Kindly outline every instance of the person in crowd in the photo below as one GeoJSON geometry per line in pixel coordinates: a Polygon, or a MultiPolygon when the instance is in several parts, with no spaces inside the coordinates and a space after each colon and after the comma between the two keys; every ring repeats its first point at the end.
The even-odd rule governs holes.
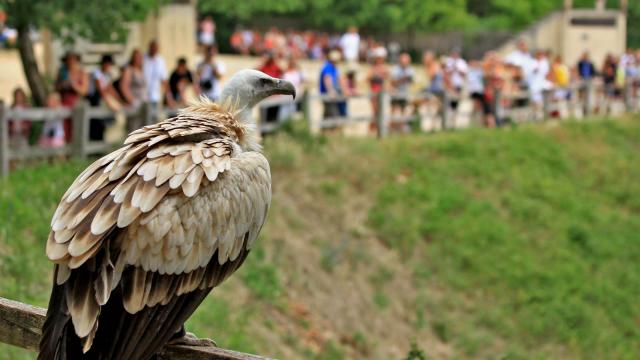
{"type": "MultiPolygon", "coordinates": [[[[371,97],[371,103],[374,119],[377,118],[380,107],[378,101],[379,100],[377,95],[384,90],[387,81],[389,77],[389,71],[386,64],[387,50],[381,46],[376,48],[373,54],[373,63],[369,71],[367,78],[370,87],[371,97]]],[[[375,122],[371,123],[375,125],[375,122]]]]}
{"type": "Polygon", "coordinates": [[[335,49],[328,52],[326,60],[321,69],[319,80],[319,91],[324,97],[323,101],[324,105],[324,118],[328,118],[340,116],[347,116],[347,109],[346,102],[339,98],[350,95],[345,92],[345,88],[338,69],[337,65],[341,58],[341,52],[335,49]]]}
{"type": "Polygon", "coordinates": [[[563,63],[561,55],[556,55],[552,64],[550,76],[551,76],[551,80],[555,89],[554,96],[555,100],[568,100],[571,94],[570,93],[569,87],[571,79],[569,67],[563,63]]]}
{"type": "Polygon", "coordinates": [[[490,113],[489,104],[485,97],[485,76],[482,62],[479,60],[472,60],[469,64],[467,75],[467,89],[474,104],[474,111],[477,113],[482,115],[481,120],[486,127],[487,123],[485,117],[490,113]]]}
{"type": "MultiPolygon", "coordinates": [[[[460,49],[454,49],[449,57],[445,59],[444,67],[445,81],[446,89],[459,97],[462,93],[468,71],[468,64],[460,55],[460,49]]],[[[460,100],[455,99],[450,102],[451,109],[457,109],[460,100]]]]}
{"type": "Polygon", "coordinates": [[[466,61],[460,56],[460,49],[454,49],[451,54],[451,56],[446,59],[444,68],[445,78],[445,83],[450,90],[458,94],[460,94],[464,85],[468,70],[468,65],[466,61]]]}
{"type": "MultiPolygon", "coordinates": [[[[84,70],[81,64],[79,55],[73,52],[67,52],[62,60],[62,65],[58,72],[55,83],[55,89],[60,95],[62,107],[73,108],[76,104],[78,100],[83,98],[88,94],[89,86],[89,76],[84,70]]],[[[69,118],[64,120],[64,126],[66,142],[70,142],[72,135],[72,120],[69,118]]]]}
{"type": "Polygon", "coordinates": [[[550,89],[552,84],[548,81],[548,77],[550,70],[550,65],[547,57],[545,51],[537,50],[533,63],[531,64],[531,68],[527,73],[526,81],[530,96],[530,100],[535,108],[535,111],[539,111],[542,107],[543,101],[544,91],[550,89]]]}
{"type": "Polygon", "coordinates": [[[347,31],[339,40],[339,45],[342,50],[343,56],[348,65],[351,63],[357,63],[359,56],[360,42],[360,38],[357,27],[353,26],[350,26],[347,31]]]}
{"type": "Polygon", "coordinates": [[[282,78],[283,72],[281,68],[278,64],[276,60],[274,52],[266,52],[263,57],[262,63],[259,67],[258,70],[263,72],[275,78],[282,78]]]}
{"type": "MultiPolygon", "coordinates": [[[[263,72],[275,78],[282,78],[283,74],[282,70],[276,61],[274,52],[267,51],[263,57],[263,61],[258,70],[263,72]]],[[[273,105],[271,106],[266,106],[262,108],[263,110],[262,119],[266,122],[274,122],[278,120],[278,116],[280,109],[280,105],[273,105]]],[[[273,37],[276,36],[274,31],[273,37]]]]}
{"type": "Polygon", "coordinates": [[[170,108],[175,106],[173,100],[168,91],[168,78],[166,66],[164,59],[159,55],[159,45],[156,40],[152,40],[149,45],[148,51],[144,58],[143,65],[146,87],[147,85],[147,98],[153,107],[158,106],[164,101],[170,108]]]}
{"type": "MultiPolygon", "coordinates": [[[[39,146],[51,148],[61,147],[65,145],[65,137],[63,120],[59,119],[49,120],[45,121],[40,137],[38,141],[39,146]]],[[[47,108],[53,110],[58,110],[62,107],[61,98],[59,94],[55,92],[48,94],[47,101],[47,108]]]]}
{"type": "Polygon", "coordinates": [[[404,115],[409,99],[409,91],[414,79],[414,71],[411,65],[411,57],[407,52],[399,54],[398,63],[392,70],[391,75],[392,96],[391,101],[391,110],[392,114],[400,115],[400,116],[404,115]]]}
{"type": "Polygon", "coordinates": [[[225,71],[225,65],[221,61],[217,60],[217,47],[211,46],[205,49],[204,59],[197,67],[197,76],[199,80],[199,86],[200,94],[213,101],[218,101],[222,90],[221,81],[225,71]]]}
{"type": "Polygon", "coordinates": [[[589,52],[585,51],[581,56],[579,61],[577,65],[578,74],[582,80],[588,80],[596,76],[596,70],[594,64],[590,58],[589,52]]]}
{"type": "MultiPolygon", "coordinates": [[[[105,105],[110,109],[115,111],[120,110],[121,106],[119,99],[119,95],[113,85],[112,76],[112,67],[114,64],[113,56],[107,54],[102,56],[99,67],[90,75],[89,89],[87,97],[91,106],[96,106],[105,105]]],[[[107,123],[111,122],[113,118],[95,118],[90,120],[89,133],[90,140],[103,140],[107,123]]]]}
{"type": "Polygon", "coordinates": [[[187,91],[189,86],[194,86],[194,79],[192,74],[188,67],[186,58],[182,57],[179,58],[175,69],[171,74],[169,80],[169,84],[170,96],[175,107],[176,106],[184,106],[187,102],[187,91]]]}
{"type": "Polygon", "coordinates": [[[484,119],[486,127],[490,128],[501,125],[501,120],[497,111],[498,102],[499,102],[498,93],[506,90],[505,74],[506,74],[505,66],[495,52],[488,52],[485,56],[483,60],[484,86],[484,99],[486,107],[484,119]]]}
{"type": "MultiPolygon", "coordinates": [[[[29,143],[29,139],[32,125],[30,121],[22,119],[10,119],[8,123],[9,137],[9,146],[15,149],[28,147],[29,143]]],[[[13,97],[11,107],[11,109],[25,109],[30,107],[29,100],[26,93],[22,87],[18,87],[13,90],[13,97]]]]}
{"type": "Polygon", "coordinates": [[[531,55],[527,42],[523,39],[519,39],[517,43],[517,47],[514,51],[507,55],[505,59],[505,63],[520,69],[523,78],[529,75],[529,71],[533,68],[532,67],[535,60],[531,55]]]}
{"type": "Polygon", "coordinates": [[[201,21],[199,26],[198,40],[201,46],[207,47],[215,45],[216,39],[215,37],[216,25],[212,17],[213,16],[205,16],[201,21]]]}
{"type": "MultiPolygon", "coordinates": [[[[283,75],[283,79],[292,83],[296,89],[296,94],[302,94],[302,89],[305,82],[305,77],[303,72],[298,65],[295,57],[291,56],[288,60],[287,68],[283,75]]],[[[279,116],[280,119],[287,119],[291,117],[298,109],[299,103],[292,102],[291,104],[281,106],[279,116]]]]}
{"type": "Polygon", "coordinates": [[[114,64],[113,56],[107,54],[102,56],[99,67],[93,71],[90,77],[88,94],[87,96],[92,107],[93,106],[101,106],[103,103],[109,107],[113,107],[119,98],[119,94],[112,85],[112,68],[114,64]]]}
{"type": "Polygon", "coordinates": [[[616,77],[618,69],[618,62],[616,58],[613,54],[607,54],[604,63],[602,67],[602,74],[605,90],[605,94],[611,97],[619,95],[619,91],[616,87],[616,77]]]}
{"type": "Polygon", "coordinates": [[[126,105],[136,107],[138,106],[147,100],[147,89],[143,66],[144,61],[142,53],[139,49],[134,49],[132,53],[129,61],[123,69],[118,88],[120,96],[126,105]]]}
{"type": "Polygon", "coordinates": [[[428,80],[429,84],[426,89],[426,91],[435,95],[440,95],[444,94],[445,89],[444,80],[444,75],[442,67],[435,55],[432,51],[425,51],[423,55],[423,64],[426,76],[428,80]]]}

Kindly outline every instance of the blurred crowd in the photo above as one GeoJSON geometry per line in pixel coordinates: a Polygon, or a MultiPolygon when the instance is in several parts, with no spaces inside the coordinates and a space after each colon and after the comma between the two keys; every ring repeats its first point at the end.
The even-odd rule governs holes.
{"type": "MultiPolygon", "coordinates": [[[[347,106],[345,97],[357,95],[356,78],[364,78],[370,94],[375,95],[384,90],[390,94],[393,114],[404,115],[407,109],[415,109],[427,101],[425,97],[413,99],[409,96],[410,89],[419,86],[422,93],[432,95],[441,103],[445,93],[452,99],[445,106],[457,109],[460,96],[467,94],[473,100],[475,110],[482,115],[482,121],[485,126],[492,127],[500,124],[500,119],[496,115],[496,102],[497,91],[504,96],[502,102],[519,102],[518,106],[531,105],[535,109],[542,108],[546,95],[550,101],[570,100],[576,94],[577,85],[587,80],[596,79],[602,82],[604,95],[613,98],[622,96],[625,85],[629,83],[640,87],[640,50],[629,49],[621,55],[608,54],[603,64],[595,64],[586,51],[575,64],[567,64],[560,56],[544,50],[530,51],[527,42],[520,39],[515,50],[505,56],[501,56],[495,52],[487,52],[482,58],[469,60],[462,57],[460,49],[455,49],[448,54],[438,56],[432,51],[423,51],[421,66],[426,83],[416,85],[415,68],[411,65],[413,61],[408,53],[402,53],[394,65],[387,64],[387,50],[383,47],[376,47],[369,58],[370,66],[366,74],[357,74],[349,58],[349,49],[341,45],[326,52],[326,60],[320,73],[319,92],[325,95],[324,117],[347,116],[347,106]],[[337,66],[344,61],[344,66],[337,66]]],[[[374,116],[379,110],[377,96],[371,96],[371,105],[374,116]]]]}
{"type": "MultiPolygon", "coordinates": [[[[103,55],[99,64],[93,71],[87,71],[83,65],[80,56],[73,52],[67,52],[61,60],[61,64],[54,85],[54,91],[49,94],[46,104],[48,108],[72,108],[80,101],[88,101],[91,106],[105,106],[117,113],[124,108],[137,108],[144,103],[149,104],[152,108],[162,106],[174,108],[186,105],[187,100],[201,95],[216,102],[221,94],[221,81],[226,65],[217,59],[217,50],[215,46],[205,46],[203,59],[193,70],[189,68],[185,58],[178,59],[171,72],[159,52],[159,44],[155,41],[151,41],[145,53],[135,48],[127,62],[118,67],[111,55],[103,55]]],[[[14,147],[37,143],[43,146],[62,146],[70,141],[72,134],[72,126],[71,119],[45,122],[44,127],[36,129],[31,122],[12,118],[9,122],[10,139],[14,147]]],[[[91,140],[104,140],[106,126],[117,119],[92,119],[90,123],[89,134],[91,140]]],[[[12,109],[30,108],[29,98],[23,88],[16,88],[13,92],[12,109]]],[[[137,128],[143,124],[127,124],[128,129],[137,128]]]]}
{"type": "MultiPolygon", "coordinates": [[[[409,53],[401,52],[389,63],[389,49],[372,39],[362,40],[356,27],[350,27],[341,35],[290,30],[286,32],[273,28],[263,34],[247,30],[236,31],[231,37],[231,45],[241,54],[261,54],[261,60],[256,68],[272,76],[292,82],[300,94],[305,88],[317,86],[324,103],[324,118],[348,116],[347,98],[361,93],[370,95],[373,118],[381,111],[377,94],[383,91],[391,96],[391,111],[394,116],[410,115],[422,106],[435,100],[441,106],[458,107],[459,99],[468,95],[473,101],[475,113],[480,114],[483,124],[488,127],[500,126],[501,120],[496,113],[497,92],[503,95],[525,94],[521,97],[505,96],[503,101],[541,107],[546,96],[551,94],[552,100],[566,100],[575,95],[576,83],[596,78],[603,82],[605,96],[620,97],[626,84],[640,85],[640,51],[630,49],[623,54],[609,54],[603,64],[595,64],[586,51],[576,64],[568,64],[559,56],[543,50],[531,51],[525,41],[519,41],[515,50],[504,57],[490,51],[479,59],[464,59],[459,48],[440,56],[429,50],[423,52],[421,59],[412,59],[409,53]],[[309,77],[298,64],[299,59],[309,58],[323,60],[317,85],[309,84],[309,77]]],[[[152,40],[145,52],[135,49],[124,64],[116,64],[112,56],[104,55],[96,68],[90,72],[85,69],[78,54],[71,52],[65,54],[46,105],[50,108],[72,108],[82,99],[94,106],[105,106],[117,112],[125,108],[136,108],[143,104],[176,108],[185,105],[188,99],[202,95],[216,102],[219,98],[226,67],[218,58],[215,21],[210,17],[206,17],[199,23],[198,38],[203,57],[194,69],[190,68],[185,58],[179,58],[170,71],[159,52],[159,44],[152,40]]],[[[62,146],[72,139],[71,119],[44,122],[44,126],[37,127],[28,121],[12,118],[9,124],[10,140],[14,145],[35,144],[52,147],[62,146]]],[[[271,122],[288,118],[301,107],[299,103],[276,102],[262,106],[261,121],[271,122]]],[[[89,133],[91,140],[104,140],[106,127],[115,119],[91,119],[89,133]]],[[[30,108],[29,95],[20,87],[13,91],[12,109],[30,108]]],[[[129,131],[143,124],[126,124],[129,131]]]]}
{"type": "Polygon", "coordinates": [[[339,48],[343,50],[345,58],[350,61],[366,61],[372,57],[376,49],[383,46],[372,37],[361,40],[357,27],[350,27],[344,34],[310,31],[312,30],[300,31],[291,29],[284,31],[272,26],[268,31],[262,32],[255,30],[245,29],[237,30],[231,35],[230,42],[231,47],[236,53],[244,55],[261,55],[265,53],[270,53],[279,58],[294,57],[298,59],[323,59],[330,49],[339,48]]]}

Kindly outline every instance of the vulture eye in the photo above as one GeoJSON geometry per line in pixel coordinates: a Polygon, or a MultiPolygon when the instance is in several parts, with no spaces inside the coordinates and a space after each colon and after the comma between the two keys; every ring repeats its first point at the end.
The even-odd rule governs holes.
{"type": "Polygon", "coordinates": [[[261,86],[265,86],[271,83],[271,80],[266,78],[260,78],[260,81],[259,82],[261,86]]]}

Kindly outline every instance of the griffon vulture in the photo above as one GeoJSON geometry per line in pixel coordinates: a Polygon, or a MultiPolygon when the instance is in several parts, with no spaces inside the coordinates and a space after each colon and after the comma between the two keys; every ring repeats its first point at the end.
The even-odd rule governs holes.
{"type": "Polygon", "coordinates": [[[189,343],[183,325],[210,291],[236,270],[244,261],[264,222],[271,198],[271,182],[269,165],[258,144],[255,124],[250,121],[252,107],[266,97],[276,94],[296,95],[292,84],[253,70],[243,70],[232,77],[222,93],[221,105],[202,101],[184,109],[174,118],[139,129],[129,134],[122,147],[96,161],[79,175],[64,195],[52,219],[51,232],[46,245],[46,254],[54,264],[54,282],[40,346],[39,359],[114,359],[131,360],[152,358],[169,341],[189,343]]]}

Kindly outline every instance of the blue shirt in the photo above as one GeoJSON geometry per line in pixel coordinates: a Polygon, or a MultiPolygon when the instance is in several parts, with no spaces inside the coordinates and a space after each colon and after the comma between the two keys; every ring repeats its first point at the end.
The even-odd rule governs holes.
{"type": "Polygon", "coordinates": [[[339,92],[339,85],[338,76],[339,76],[337,67],[332,63],[330,61],[326,61],[321,70],[320,77],[320,81],[319,88],[321,94],[327,94],[328,90],[325,85],[324,80],[325,76],[330,76],[334,89],[339,92]]]}

